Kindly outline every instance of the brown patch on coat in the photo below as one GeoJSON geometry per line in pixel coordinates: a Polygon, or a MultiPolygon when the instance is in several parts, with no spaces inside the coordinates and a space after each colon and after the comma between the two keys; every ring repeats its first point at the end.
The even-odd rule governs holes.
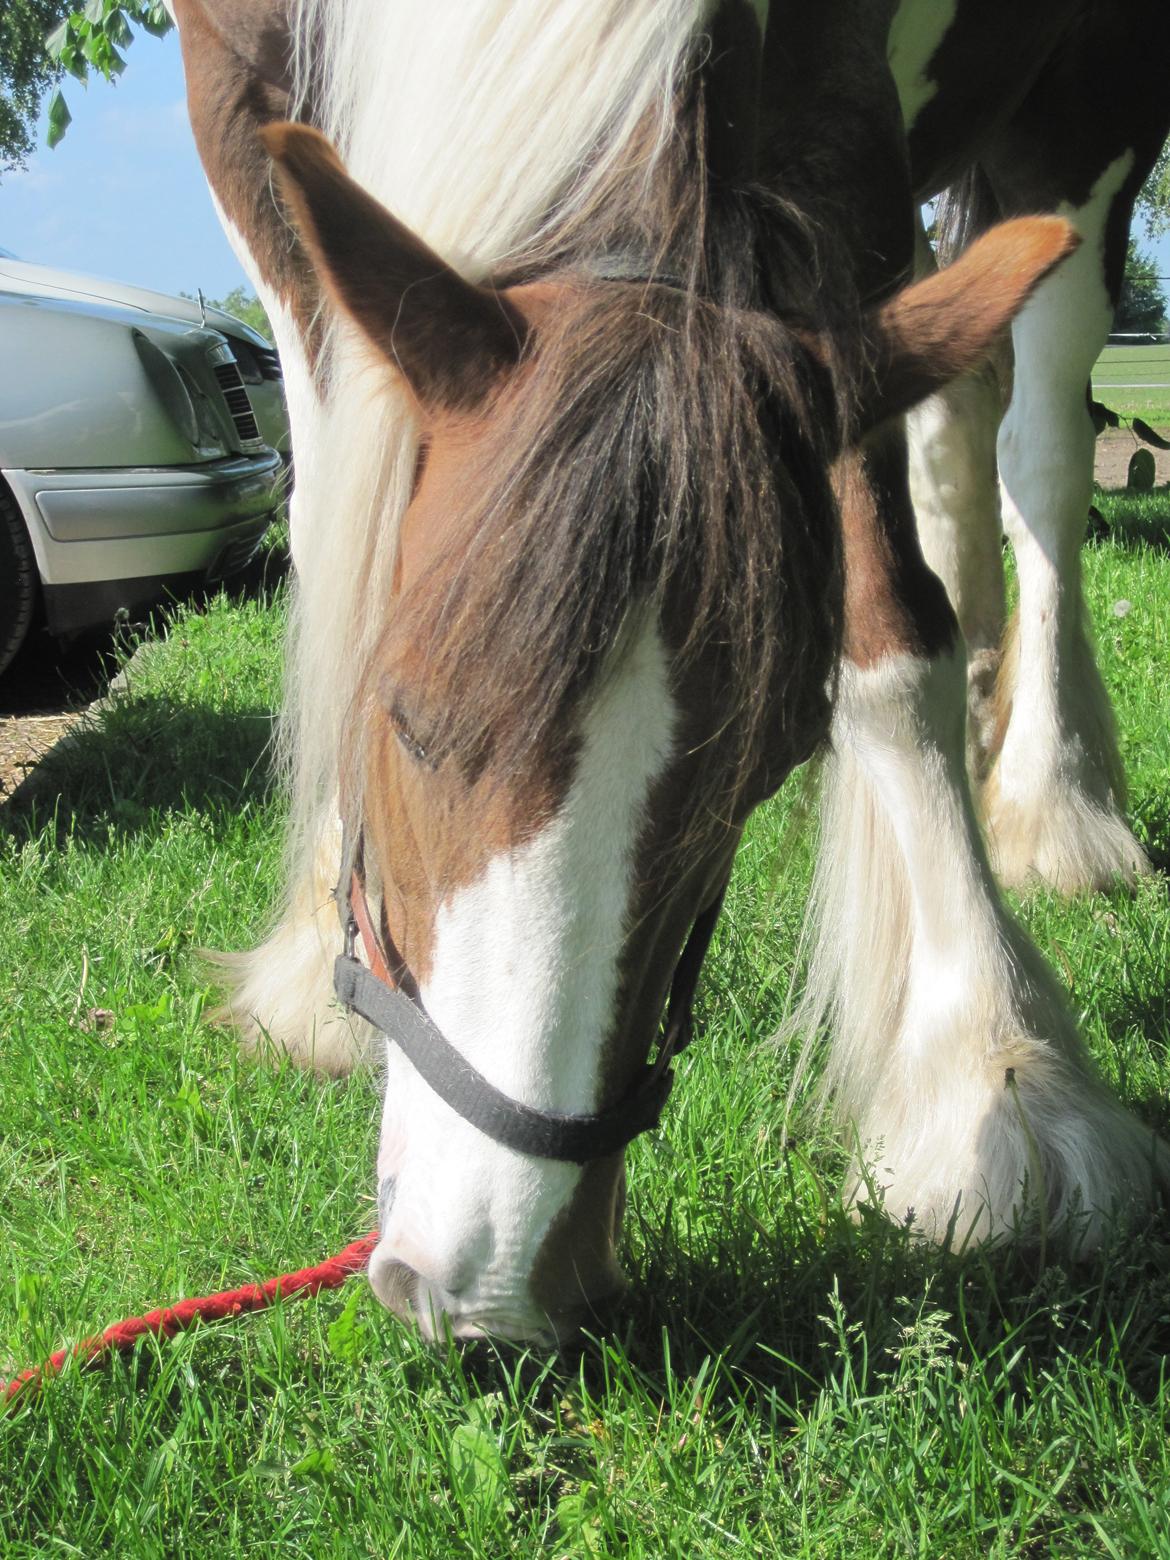
{"type": "Polygon", "coordinates": [[[280,42],[286,12],[283,3],[256,3],[245,16],[223,0],[209,8],[217,19],[214,23],[205,0],[174,0],[186,76],[188,111],[198,151],[209,182],[223,210],[246,243],[263,284],[285,302],[299,330],[310,367],[315,367],[321,350],[320,287],[308,258],[273,194],[270,159],[258,135],[263,126],[289,119],[287,31],[280,42]]]}
{"type": "Polygon", "coordinates": [[[954,645],[959,627],[944,588],[923,557],[909,493],[904,432],[894,426],[862,452],[847,454],[839,465],[839,486],[845,553],[845,657],[863,669],[896,654],[931,658],[954,645]]]}
{"type": "Polygon", "coordinates": [[[223,46],[248,66],[252,73],[287,96],[293,90],[293,0],[184,0],[173,0],[179,26],[187,25],[192,8],[198,9],[204,22],[216,33],[223,46]]]}

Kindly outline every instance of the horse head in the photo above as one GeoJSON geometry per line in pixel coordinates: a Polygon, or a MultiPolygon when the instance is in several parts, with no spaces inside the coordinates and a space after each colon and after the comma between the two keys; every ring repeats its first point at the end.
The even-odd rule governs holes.
{"type": "Polygon", "coordinates": [[[843,415],[837,344],[802,321],[789,324],[708,264],[707,287],[612,250],[493,286],[469,283],[350,179],[325,138],[301,126],[264,129],[285,207],[331,306],[363,343],[371,372],[406,381],[421,431],[413,495],[402,519],[391,599],[370,604],[382,623],[347,721],[341,799],[349,838],[339,897],[373,902],[370,957],[400,989],[390,1016],[378,1175],[381,1235],[370,1278],[384,1302],[425,1329],[531,1338],[562,1335],[622,1284],[616,1256],[626,1140],[660,1109],[671,1053],[686,1036],[693,982],[747,816],[822,739],[842,625],[839,517],[830,468],[840,448],[976,359],[1028,289],[1069,247],[1063,224],[1039,223],[871,313],[843,415]],[[666,1056],[645,1067],[667,1008],[666,1056]]]}

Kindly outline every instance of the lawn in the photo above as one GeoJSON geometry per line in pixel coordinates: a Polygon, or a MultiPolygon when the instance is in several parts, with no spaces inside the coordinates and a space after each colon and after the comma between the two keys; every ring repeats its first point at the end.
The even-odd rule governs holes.
{"type": "Polygon", "coordinates": [[[1170,343],[1162,345],[1126,347],[1107,347],[1093,369],[1092,384],[1094,397],[1126,418],[1138,416],[1164,431],[1170,424],[1170,343]]]}
{"type": "MultiPolygon", "coordinates": [[[[339,1293],[140,1347],[133,1357],[67,1373],[0,1420],[0,1552],[5,1556],[303,1556],[798,1557],[1170,1556],[1166,1351],[1170,1338],[1170,1226],[1158,1219],[1083,1267],[1029,1254],[959,1257],[921,1248],[876,1217],[855,1226],[833,1198],[843,1161],[834,1140],[801,1118],[786,1150],[780,1140],[790,1063],[765,1043],[786,1011],[813,845],[797,781],[753,822],[704,980],[697,1036],[660,1132],[633,1145],[625,1254],[633,1285],[611,1328],[552,1361],[478,1345],[432,1352],[380,1309],[361,1280],[339,1293]]],[[[276,881],[280,818],[265,759],[279,674],[280,595],[181,616],[133,674],[128,691],[56,768],[59,802],[0,822],[0,1218],[9,1259],[0,1286],[0,1371],[12,1370],[128,1312],[316,1261],[370,1228],[378,1095],[371,1077],[338,1084],[241,1062],[231,1037],[204,1021],[210,995],[195,950],[242,945],[259,930],[276,881]]],[[[1134,893],[1064,905],[1039,894],[1022,911],[1068,984],[1095,1055],[1140,1115],[1168,1131],[1170,751],[1165,692],[1170,656],[1170,500],[1102,498],[1110,533],[1085,555],[1105,674],[1118,702],[1138,827],[1163,870],[1134,893]]]]}

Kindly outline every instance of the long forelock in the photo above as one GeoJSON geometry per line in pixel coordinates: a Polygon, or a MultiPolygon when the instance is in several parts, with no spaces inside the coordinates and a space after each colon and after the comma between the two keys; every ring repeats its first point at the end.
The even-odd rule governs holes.
{"type": "MultiPolygon", "coordinates": [[[[619,281],[594,282],[576,290],[531,364],[522,402],[502,424],[477,476],[478,500],[461,528],[468,544],[456,564],[443,558],[397,608],[396,634],[423,649],[421,695],[449,750],[468,759],[490,752],[494,774],[514,773],[570,723],[633,614],[643,609],[671,617],[671,595],[685,599],[686,630],[673,646],[679,679],[694,656],[717,641],[724,660],[732,781],[749,771],[765,741],[802,740],[796,728],[825,677],[839,630],[839,560],[827,480],[835,415],[817,421],[799,339],[770,312],[677,287],[619,281]]],[[[717,292],[751,290],[740,278],[708,275],[717,292]]]]}

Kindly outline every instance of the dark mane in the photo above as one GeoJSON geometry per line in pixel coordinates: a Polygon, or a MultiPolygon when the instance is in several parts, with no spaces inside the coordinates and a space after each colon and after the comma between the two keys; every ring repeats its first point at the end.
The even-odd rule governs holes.
{"type": "MultiPolygon", "coordinates": [[[[420,702],[442,725],[429,741],[471,764],[490,749],[495,773],[515,771],[568,714],[632,611],[644,605],[663,618],[680,678],[697,648],[719,645],[727,722],[739,731],[730,779],[748,771],[764,743],[795,743],[831,672],[840,635],[841,579],[835,508],[826,473],[847,417],[849,373],[808,349],[809,332],[822,330],[824,298],[849,298],[845,278],[825,287],[814,232],[802,216],[766,190],[708,192],[697,136],[680,135],[648,210],[616,192],[508,275],[568,281],[566,307],[535,348],[516,416],[502,418],[470,502],[467,548],[456,568],[441,559],[442,592],[426,576],[396,605],[391,634],[423,650],[420,702]],[[671,274],[682,286],[613,279],[614,256],[629,270],[629,257],[646,256],[646,274],[671,274]],[[775,730],[776,709],[791,730],[775,730]]],[[[850,334],[831,327],[822,340],[841,340],[850,334]]]]}

